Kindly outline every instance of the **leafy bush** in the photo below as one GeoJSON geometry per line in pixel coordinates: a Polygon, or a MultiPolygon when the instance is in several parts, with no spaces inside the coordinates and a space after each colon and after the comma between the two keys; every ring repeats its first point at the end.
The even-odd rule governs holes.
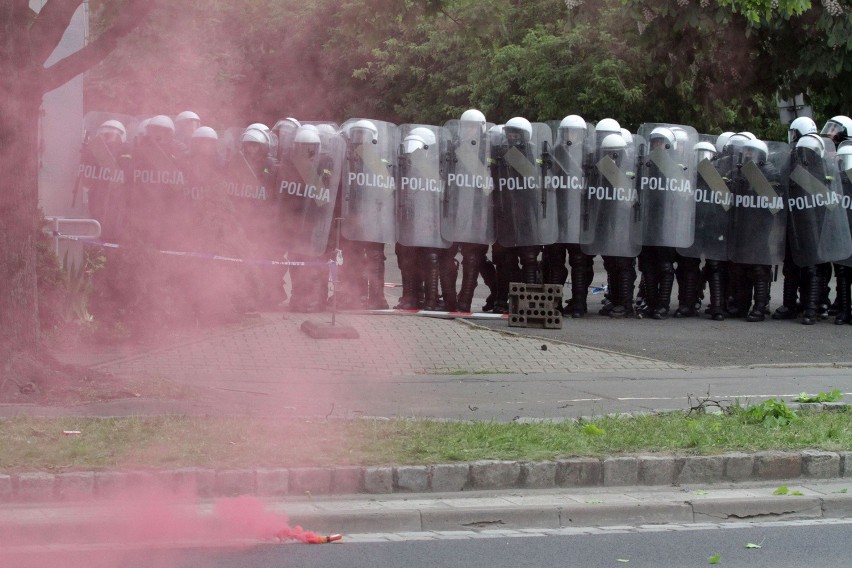
{"type": "Polygon", "coordinates": [[[843,397],[842,391],[838,389],[835,389],[828,393],[822,392],[815,395],[810,395],[804,391],[797,397],[796,401],[802,403],[813,403],[836,402],[840,401],[843,397]]]}
{"type": "Polygon", "coordinates": [[[762,424],[768,427],[785,426],[799,419],[798,415],[781,399],[769,399],[762,403],[750,406],[740,411],[746,422],[754,424],[762,424]]]}

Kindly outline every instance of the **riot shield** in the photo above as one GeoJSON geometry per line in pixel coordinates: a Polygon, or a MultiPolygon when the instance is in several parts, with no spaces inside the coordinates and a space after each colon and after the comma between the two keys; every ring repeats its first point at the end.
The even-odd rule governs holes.
{"type": "Polygon", "coordinates": [[[252,166],[243,154],[239,152],[231,158],[227,168],[226,179],[226,194],[240,202],[244,200],[251,202],[265,202],[274,200],[275,193],[270,185],[267,171],[262,171],[260,166],[252,166]]]}
{"type": "MultiPolygon", "coordinates": [[[[845,169],[838,163],[840,172],[839,175],[843,192],[841,204],[846,213],[850,232],[852,229],[852,168],[845,169]]],[[[852,267],[852,254],[847,258],[836,262],[845,266],[852,267]]]]}
{"type": "Polygon", "coordinates": [[[441,220],[441,233],[443,238],[451,242],[482,244],[493,244],[495,237],[493,201],[494,182],[489,169],[490,139],[487,133],[494,125],[489,123],[483,125],[477,122],[453,120],[446,123],[444,128],[449,137],[444,157],[446,164],[446,186],[443,202],[443,212],[441,220]]]}
{"type": "Polygon", "coordinates": [[[842,206],[843,194],[835,160],[831,157],[835,154],[834,144],[826,140],[823,157],[812,149],[799,145],[793,150],[787,196],[788,214],[787,233],[788,243],[794,263],[802,267],[846,259],[852,254],[852,246],[847,215],[842,206]]]}
{"type": "Polygon", "coordinates": [[[340,134],[319,137],[321,143],[312,145],[295,142],[288,155],[284,156],[279,167],[276,185],[281,207],[283,229],[286,233],[284,239],[287,250],[296,254],[316,257],[322,255],[326,250],[334,218],[334,213],[345,151],[345,142],[340,134]]]}
{"type": "Polygon", "coordinates": [[[728,237],[729,215],[733,205],[733,195],[718,168],[718,160],[704,157],[693,166],[697,174],[694,196],[696,204],[694,240],[692,246],[687,248],[678,248],[678,253],[685,257],[722,261],[728,261],[728,237]]]}
{"type": "Polygon", "coordinates": [[[348,240],[391,244],[396,240],[395,202],[396,182],[396,157],[399,141],[396,124],[366,119],[350,119],[342,127],[347,144],[343,173],[344,200],[342,204],[343,225],[342,234],[348,240]]]}
{"type": "Polygon", "coordinates": [[[693,148],[698,141],[698,134],[692,127],[680,125],[653,123],[645,123],[640,126],[638,133],[647,143],[647,147],[636,157],[639,168],[637,172],[639,195],[642,210],[643,230],[642,244],[647,246],[688,247],[693,244],[696,206],[694,195],[695,171],[692,167],[693,148]]]}
{"type": "Polygon", "coordinates": [[[413,124],[405,124],[398,127],[399,137],[401,141],[397,158],[397,242],[403,246],[438,248],[448,248],[453,242],[442,237],[441,227],[442,211],[445,189],[445,157],[449,139],[448,132],[441,127],[413,124]]]}
{"type": "Polygon", "coordinates": [[[129,132],[136,128],[136,119],[128,115],[99,112],[90,112],[84,117],[83,128],[83,141],[77,178],[72,197],[72,206],[80,199],[87,203],[89,214],[102,223],[102,233],[107,236],[115,236],[113,229],[117,229],[123,223],[122,219],[126,212],[126,196],[123,191],[129,175],[130,146],[127,142],[129,132]]]}
{"type": "MultiPolygon", "coordinates": [[[[629,147],[617,152],[605,152],[601,150],[596,151],[594,166],[591,168],[582,212],[580,241],[582,252],[592,256],[596,255],[626,257],[637,257],[641,249],[641,221],[639,197],[636,185],[636,164],[629,161],[629,156],[633,153],[629,147]]],[[[634,139],[634,151],[637,156],[642,152],[638,151],[645,147],[645,141],[637,135],[634,139]]]]}
{"type": "Polygon", "coordinates": [[[558,230],[556,243],[577,244],[581,241],[583,205],[588,187],[587,178],[595,151],[595,142],[594,127],[588,124],[586,130],[578,129],[560,129],[557,121],[553,145],[550,151],[545,157],[544,163],[545,167],[544,188],[555,192],[557,211],[557,222],[558,230]]]}
{"type": "Polygon", "coordinates": [[[785,182],[783,177],[789,166],[789,147],[786,143],[768,142],[768,158],[749,159],[743,147],[734,147],[734,152],[725,163],[731,165],[725,175],[729,180],[734,202],[729,219],[729,260],[736,263],[766,265],[780,264],[784,261],[787,210],[784,202],[785,182]]]}
{"type": "Polygon", "coordinates": [[[531,123],[532,133],[513,141],[507,129],[505,146],[492,147],[493,165],[493,175],[495,179],[496,201],[496,230],[497,242],[504,247],[537,246],[555,243],[557,238],[557,213],[555,188],[545,188],[543,182],[544,175],[543,156],[550,151],[552,135],[548,126],[542,123],[531,123]]]}

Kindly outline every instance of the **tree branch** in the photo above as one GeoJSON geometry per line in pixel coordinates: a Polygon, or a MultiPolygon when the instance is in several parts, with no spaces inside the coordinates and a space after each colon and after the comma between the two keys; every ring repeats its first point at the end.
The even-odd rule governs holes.
{"type": "Polygon", "coordinates": [[[50,91],[66,83],[81,73],[96,65],[114,50],[119,41],[139,26],[158,2],[154,0],[131,0],[128,5],[122,10],[112,26],[93,41],[78,51],[62,59],[43,71],[41,85],[42,94],[50,91]]]}
{"type": "Polygon", "coordinates": [[[43,65],[60,41],[73,16],[81,4],[81,0],[49,0],[37,15],[30,29],[32,57],[36,64],[43,65]]]}

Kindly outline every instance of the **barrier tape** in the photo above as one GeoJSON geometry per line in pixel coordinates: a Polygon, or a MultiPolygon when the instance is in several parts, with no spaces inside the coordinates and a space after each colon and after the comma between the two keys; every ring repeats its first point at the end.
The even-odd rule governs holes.
{"type": "MultiPolygon", "coordinates": [[[[248,264],[282,266],[296,266],[305,267],[309,266],[320,267],[327,267],[329,271],[329,282],[337,282],[337,266],[342,263],[342,254],[337,254],[336,259],[323,262],[283,261],[260,259],[243,259],[203,253],[184,251],[158,250],[159,253],[172,256],[198,258],[248,264]]],[[[107,248],[120,249],[122,245],[97,240],[89,238],[66,235],[53,231],[52,236],[63,239],[107,248]]]]}

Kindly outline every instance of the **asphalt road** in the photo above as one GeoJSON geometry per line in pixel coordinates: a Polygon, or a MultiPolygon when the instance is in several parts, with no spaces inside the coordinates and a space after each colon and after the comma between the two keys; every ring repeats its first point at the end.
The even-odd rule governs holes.
{"type": "MultiPolygon", "coordinates": [[[[506,320],[481,320],[476,323],[487,327],[563,341],[582,346],[599,348],[687,365],[712,367],[735,365],[852,362],[852,325],[834,325],[834,317],[812,326],[804,326],[798,320],[780,321],[767,317],[766,321],[750,323],[738,318],[717,322],[703,315],[699,318],[657,320],[649,319],[635,319],[615,320],[598,314],[604,294],[589,294],[589,315],[576,321],[565,317],[561,331],[530,328],[509,328],[506,320]]],[[[396,259],[390,247],[387,247],[386,281],[401,282],[396,259]]],[[[784,281],[779,269],[778,281],[772,283],[770,307],[773,311],[781,302],[784,281]]],[[[596,256],[594,284],[600,287],[607,280],[601,258],[596,256]]],[[[480,279],[473,304],[474,311],[481,308],[488,291],[480,279]]],[[[392,306],[402,291],[400,287],[385,291],[392,306]]],[[[677,286],[675,282],[671,305],[672,313],[677,307],[677,286]]],[[[566,300],[570,297],[570,282],[563,289],[566,300]]],[[[705,289],[704,308],[710,299],[705,289]]]]}
{"type": "Polygon", "coordinates": [[[449,534],[445,539],[422,541],[400,538],[401,542],[326,545],[322,546],[288,545],[259,545],[240,550],[203,549],[165,550],[72,550],[32,553],[15,565],[21,568],[48,566],[107,568],[228,568],[236,566],[247,568],[327,567],[366,568],[403,566],[407,568],[458,567],[462,568],[543,567],[572,567],[597,568],[618,566],[668,568],[708,567],[710,558],[718,554],[720,566],[758,568],[799,568],[803,566],[848,566],[852,551],[851,524],[812,524],[778,522],[746,527],[697,527],[671,531],[662,526],[637,530],[613,528],[593,534],[567,536],[524,534],[517,530],[507,537],[475,538],[449,534]],[[745,548],[748,543],[756,544],[761,548],[745,548]]]}

